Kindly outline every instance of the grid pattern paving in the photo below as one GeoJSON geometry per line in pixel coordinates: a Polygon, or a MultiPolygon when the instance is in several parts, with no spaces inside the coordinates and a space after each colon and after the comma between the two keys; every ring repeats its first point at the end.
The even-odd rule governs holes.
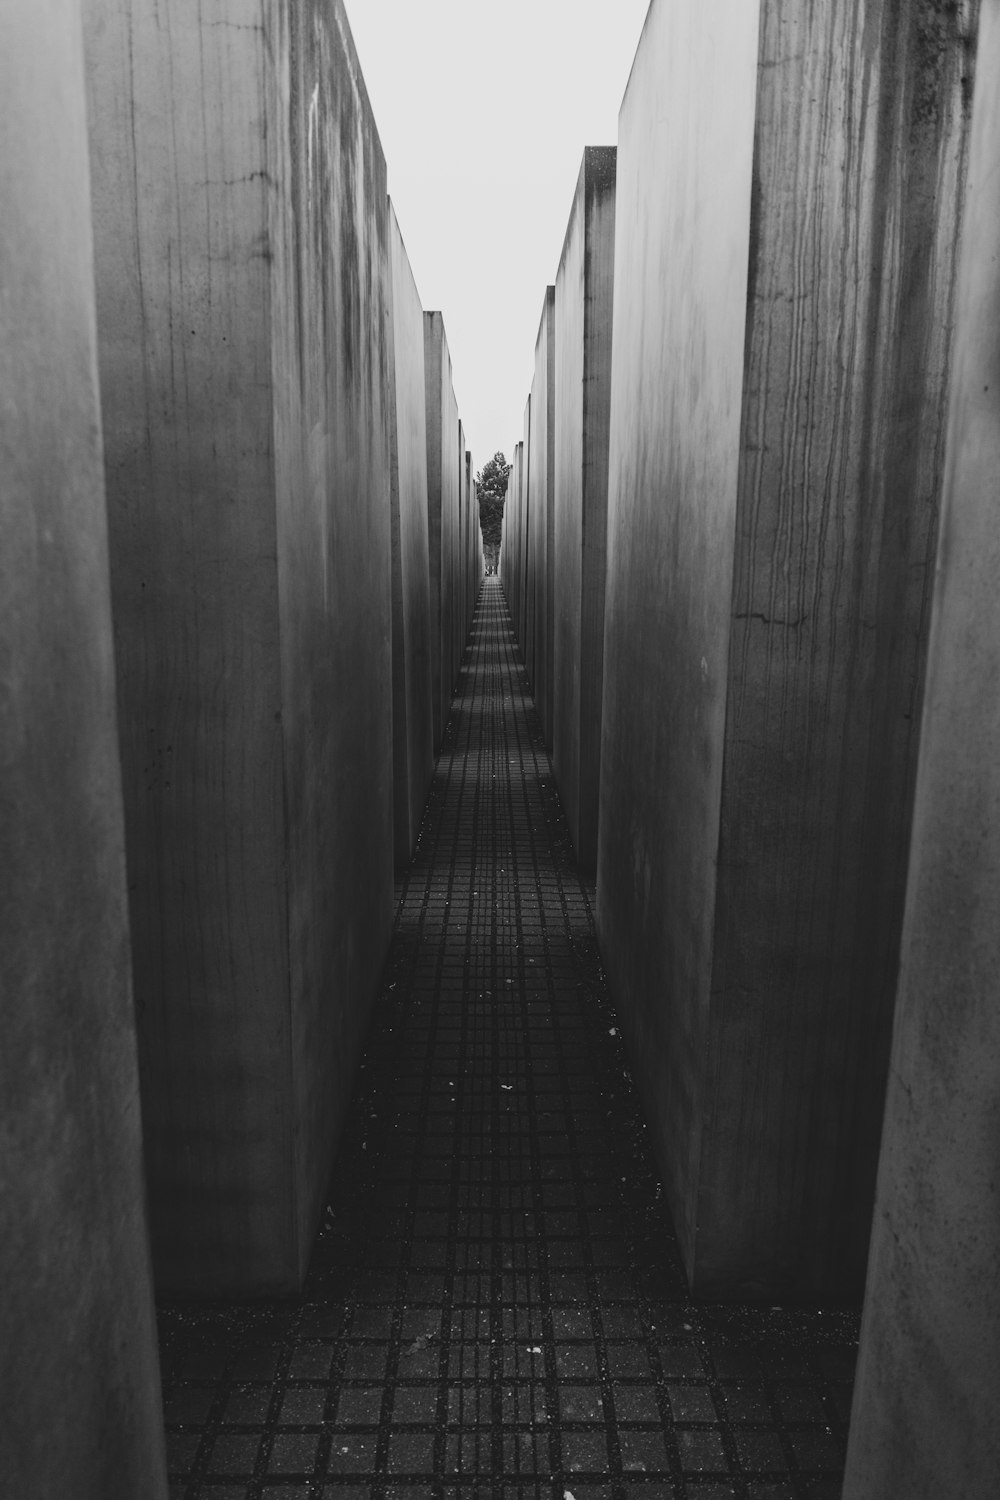
{"type": "Polygon", "coordinates": [[[690,1300],[600,965],[589,888],[579,877],[499,581],[486,578],[413,864],[400,884],[395,933],[374,1022],[306,1286],[295,1302],[221,1306],[173,1302],[161,1308],[161,1342],[172,1498],[338,1496],[345,1500],[682,1497],[701,1500],[831,1500],[839,1494],[858,1330],[854,1313],[700,1305],[690,1300]]]}

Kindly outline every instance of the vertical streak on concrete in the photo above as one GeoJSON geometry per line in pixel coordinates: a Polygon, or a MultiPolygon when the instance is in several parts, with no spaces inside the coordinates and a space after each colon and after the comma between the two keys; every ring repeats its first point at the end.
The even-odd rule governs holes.
{"type": "Polygon", "coordinates": [[[304,1269],[391,921],[391,648],[388,378],[388,228],[384,162],[341,1],[264,5],[258,0],[205,0],[201,6],[85,0],[97,255],[99,351],[106,422],[111,562],[143,1094],[155,1262],[164,1287],[243,1293],[294,1288],[304,1269]]]}
{"type": "Polygon", "coordinates": [[[142,1167],[138,1074],[131,982],[96,344],[82,37],[76,0],[10,0],[0,10],[0,766],[0,992],[3,1015],[0,1091],[0,1489],[30,1499],[69,1494],[113,1500],[165,1500],[167,1488],[142,1167]]]}
{"type": "Polygon", "coordinates": [[[844,1494],[846,1500],[880,1500],[892,1494],[927,1500],[946,1495],[992,1500],[1000,1473],[1000,1279],[1000,1092],[996,1079],[1000,1050],[1000,930],[995,916],[1000,905],[1000,611],[997,587],[1000,563],[997,505],[1000,444],[1000,3],[990,0],[983,8],[958,300],[940,537],[890,1078],[844,1494]]]}
{"type": "Polygon", "coordinates": [[[712,1077],[699,1204],[698,1284],[813,1296],[858,1296],[863,1285],[886,1075],[916,758],[936,518],[941,482],[952,301],[967,137],[962,91],[967,52],[959,11],[930,0],[904,7],[876,0],[854,7],[801,8],[787,0],[767,0],[763,10],[757,103],[753,280],[750,292],[712,986],[712,1077]]]}
{"type": "Polygon", "coordinates": [[[393,661],[395,853],[397,868],[406,864],[412,854],[433,770],[432,669],[427,489],[427,460],[423,312],[394,212],[390,214],[393,310],[392,314],[393,420],[393,661]]]}
{"type": "Polygon", "coordinates": [[[591,873],[596,864],[602,689],[607,513],[608,444],[614,263],[615,148],[586,148],[555,284],[555,399],[553,513],[553,609],[552,733],[554,769],[581,867],[591,873]]]}

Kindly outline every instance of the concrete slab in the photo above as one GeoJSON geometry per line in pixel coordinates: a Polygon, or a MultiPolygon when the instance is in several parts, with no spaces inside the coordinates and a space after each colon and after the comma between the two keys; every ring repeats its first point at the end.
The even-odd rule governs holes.
{"type": "Polygon", "coordinates": [[[482,575],[482,555],[477,496],[472,452],[468,448],[465,452],[464,503],[463,517],[464,558],[463,562],[465,585],[462,644],[463,652],[471,629],[479,581],[482,575]]]}
{"type": "Polygon", "coordinates": [[[141,1064],[155,1264],[164,1288],[239,1294],[288,1290],[300,1284],[389,931],[392,892],[388,322],[389,251],[384,162],[341,1],[265,8],[224,0],[163,18],[119,0],[86,0],[101,381],[106,424],[112,579],[141,1064]]]}
{"type": "Polygon", "coordinates": [[[704,1288],[756,1282],[785,1296],[858,1298],[864,1283],[896,982],[943,459],[950,334],[968,133],[972,13],[923,0],[900,9],[870,2],[849,19],[837,9],[804,17],[768,0],[762,20],[749,315],[728,683],[712,1000],[717,1027],[709,1069],[717,1081],[703,1152],[698,1279],[704,1288]]]}
{"type": "Polygon", "coordinates": [[[731,0],[715,6],[710,27],[696,8],[652,1],[620,114],[617,158],[615,271],[597,909],[602,952],[646,1106],[688,1274],[694,1274],[710,985],[740,423],[757,45],[757,5],[731,0]]]}
{"type": "Polygon", "coordinates": [[[523,653],[526,606],[526,574],[527,532],[529,516],[529,478],[528,461],[530,445],[530,394],[526,402],[522,425],[522,440],[517,446],[517,468],[518,518],[514,550],[510,559],[515,569],[514,585],[510,596],[516,604],[515,621],[515,632],[523,653]]]}
{"type": "Polygon", "coordinates": [[[596,864],[602,695],[613,292],[614,288],[615,148],[588,147],[584,154],[555,284],[553,530],[553,645],[552,712],[553,765],[581,869],[592,874],[596,864]]]}
{"type": "Polygon", "coordinates": [[[1000,622],[996,496],[1000,459],[1000,386],[997,382],[1000,279],[996,249],[1000,239],[1000,5],[985,5],[976,60],[976,89],[957,311],[944,497],[890,1076],[844,1500],[877,1500],[892,1494],[927,1500],[944,1495],[992,1500],[1000,1473],[1000,1369],[996,1356],[1000,1341],[1000,1179],[996,1169],[1000,1122],[996,1069],[1000,1048],[1000,938],[995,920],[1000,898],[997,744],[1000,740],[1000,622]]]}
{"type": "Polygon", "coordinates": [[[724,9],[709,29],[694,11],[653,0],[621,114],[616,243],[631,247],[616,267],[605,698],[598,893],[603,952],[624,1011],[693,1285],[707,1296],[855,1297],[863,1283],[895,981],[941,457],[941,423],[965,140],[966,20],[934,5],[795,11],[775,1],[724,9]]]}
{"type": "Polygon", "coordinates": [[[454,577],[454,600],[451,650],[452,684],[456,683],[466,636],[465,611],[467,584],[464,557],[468,541],[468,522],[467,513],[468,495],[466,481],[466,452],[464,426],[459,419],[457,450],[455,457],[458,477],[457,498],[458,502],[455,528],[454,577]]]}
{"type": "Polygon", "coordinates": [[[390,205],[390,238],[392,277],[393,418],[391,427],[392,459],[393,670],[394,846],[396,869],[404,868],[413,852],[433,770],[432,664],[428,532],[426,419],[423,312],[396,217],[390,205]]]}
{"type": "Polygon", "coordinates": [[[432,672],[435,749],[439,748],[447,719],[453,687],[454,602],[456,547],[459,507],[458,410],[453,387],[451,361],[441,312],[431,311],[424,314],[429,557],[432,636],[436,643],[432,672]]]}
{"type": "Polygon", "coordinates": [[[524,616],[524,545],[527,495],[525,457],[529,409],[525,408],[524,429],[525,439],[514,444],[508,497],[504,512],[501,553],[501,577],[516,639],[523,648],[524,616]]]}
{"type": "Polygon", "coordinates": [[[29,1500],[65,1494],[121,1500],[166,1500],[167,1486],[141,1152],[137,1057],[131,981],[96,345],[82,40],[79,9],[71,0],[14,0],[0,11],[0,518],[0,819],[4,836],[0,870],[0,981],[3,1018],[0,1073],[0,1489],[29,1500]]]}
{"type": "Polygon", "coordinates": [[[529,482],[531,497],[527,534],[528,618],[525,645],[528,670],[547,748],[552,744],[552,696],[554,567],[553,512],[555,416],[555,285],[546,288],[535,349],[534,374],[531,391],[531,436],[529,450],[529,482]]]}

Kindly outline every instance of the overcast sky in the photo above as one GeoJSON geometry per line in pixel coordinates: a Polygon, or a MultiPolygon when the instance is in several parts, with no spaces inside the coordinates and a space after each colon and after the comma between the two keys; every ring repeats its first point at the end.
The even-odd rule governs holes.
{"type": "Polygon", "coordinates": [[[443,312],[453,364],[455,391],[476,470],[500,447],[508,457],[521,432],[545,287],[554,281],[583,148],[617,143],[617,115],[650,0],[345,0],[388,166],[389,187],[424,308],[443,312]]]}

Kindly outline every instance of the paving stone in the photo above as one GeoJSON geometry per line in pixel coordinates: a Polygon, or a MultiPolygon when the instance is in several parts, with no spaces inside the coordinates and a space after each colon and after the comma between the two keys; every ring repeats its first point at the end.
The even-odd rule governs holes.
{"type": "Polygon", "coordinates": [[[566,1500],[684,1497],[688,1500],[811,1500],[838,1492],[858,1324],[853,1312],[702,1306],[691,1302],[601,967],[593,923],[593,888],[581,881],[498,579],[485,580],[413,862],[399,883],[395,933],[306,1286],[298,1301],[231,1306],[171,1302],[159,1309],[172,1492],[188,1500],[293,1495],[351,1500],[566,1500]]]}

